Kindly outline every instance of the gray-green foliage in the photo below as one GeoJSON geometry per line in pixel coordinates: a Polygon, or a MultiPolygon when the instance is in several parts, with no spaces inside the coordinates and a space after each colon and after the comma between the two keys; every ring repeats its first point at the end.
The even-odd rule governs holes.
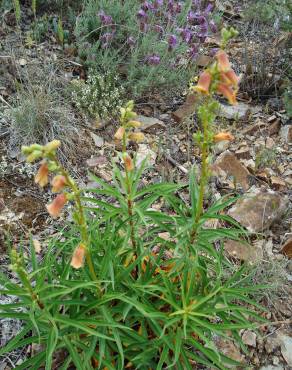
{"type": "Polygon", "coordinates": [[[256,322],[264,321],[258,313],[263,309],[249,296],[258,290],[245,267],[238,268],[228,262],[223,253],[222,243],[225,238],[238,239],[243,232],[232,219],[222,213],[235,199],[221,198],[203,214],[198,222],[195,243],[190,242],[191,234],[198,205],[198,188],[195,173],[191,172],[189,187],[190,204],[185,203],[179,193],[186,190],[186,185],[164,183],[139,187],[143,166],[139,170],[130,173],[131,198],[134,202],[132,220],[135,226],[136,250],[131,243],[127,197],[126,180],[121,170],[115,165],[113,171],[113,186],[93,176],[98,186],[91,191],[97,196],[84,198],[91,214],[88,218],[90,228],[91,250],[98,281],[90,279],[87,266],[76,271],[69,265],[72,253],[78,243],[75,229],[62,233],[66,241],[51,240],[48,249],[43,251],[43,259],[37,256],[32,243],[29,257],[21,250],[12,252],[12,269],[18,276],[18,282],[4,274],[0,274],[1,294],[17,296],[20,302],[0,306],[0,318],[15,318],[23,321],[23,328],[5,347],[0,349],[0,356],[21,347],[36,343],[42,344],[39,351],[17,366],[17,370],[33,370],[45,365],[46,370],[50,370],[56,354],[61,352],[65,357],[59,365],[59,369],[67,369],[73,366],[79,370],[93,369],[93,359],[102,368],[106,367],[110,370],[124,370],[131,362],[132,368],[141,370],[170,368],[181,370],[190,369],[204,364],[208,368],[226,369],[227,365],[235,367],[239,364],[225,355],[215,346],[214,336],[232,339],[238,343],[243,351],[247,350],[239,334],[241,329],[258,327],[256,322]],[[204,225],[208,219],[215,219],[230,224],[229,228],[210,229],[204,225]],[[158,201],[166,206],[160,211],[156,210],[151,206],[158,201]],[[169,237],[162,237],[166,232],[169,237]]]}
{"type": "MultiPolygon", "coordinates": [[[[180,62],[177,61],[177,57],[185,53],[187,49],[187,45],[181,44],[173,51],[169,53],[167,41],[159,39],[159,35],[150,28],[155,25],[149,18],[150,29],[146,34],[140,31],[136,15],[141,5],[138,0],[130,0],[123,2],[119,0],[88,0],[83,11],[77,20],[75,32],[78,42],[80,57],[86,60],[87,64],[98,68],[103,71],[107,71],[109,68],[120,73],[123,78],[125,86],[134,96],[144,92],[148,92],[154,88],[159,88],[161,92],[169,93],[165,89],[174,89],[180,86],[185,86],[191,75],[194,71],[194,67],[190,67],[187,62],[187,58],[182,58],[180,62]],[[103,10],[106,14],[111,16],[115,25],[115,32],[114,39],[108,48],[103,48],[101,38],[105,28],[100,21],[98,13],[103,10]],[[157,55],[161,56],[160,65],[148,65],[147,58],[152,55],[157,55]],[[135,39],[135,45],[129,45],[127,41],[130,35],[135,39]]],[[[175,25],[163,25],[165,34],[168,35],[175,33],[180,24],[175,25]]],[[[186,16],[188,7],[186,6],[184,11],[178,18],[182,25],[186,16]]],[[[109,26],[108,32],[112,31],[109,26]]],[[[186,4],[191,3],[191,1],[187,1],[186,4]]]]}
{"type": "Polygon", "coordinates": [[[291,31],[292,17],[292,6],[290,0],[253,0],[247,4],[246,12],[246,16],[250,19],[257,20],[257,21],[276,25],[275,21],[282,29],[291,31]]]}
{"type": "Polygon", "coordinates": [[[75,152],[73,143],[77,133],[77,121],[71,108],[64,97],[53,87],[46,81],[41,85],[39,83],[25,87],[21,87],[14,101],[14,105],[8,112],[8,117],[9,128],[11,133],[10,138],[9,145],[13,150],[18,149],[23,145],[29,144],[36,141],[41,143],[45,143],[50,141],[56,137],[62,140],[64,143],[62,150],[66,158],[74,157],[75,152]]]}

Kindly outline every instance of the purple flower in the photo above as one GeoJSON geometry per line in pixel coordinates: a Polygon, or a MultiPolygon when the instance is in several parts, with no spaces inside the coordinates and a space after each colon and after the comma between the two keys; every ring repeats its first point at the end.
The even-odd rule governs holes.
{"type": "Polygon", "coordinates": [[[196,19],[196,13],[190,10],[188,13],[187,18],[188,22],[191,23],[196,19]]]}
{"type": "Polygon", "coordinates": [[[210,22],[209,20],[209,24],[210,30],[214,33],[218,32],[217,31],[217,27],[214,21],[212,19],[210,22]]]}
{"type": "Polygon", "coordinates": [[[179,1],[176,5],[175,11],[177,14],[181,13],[182,9],[182,3],[180,2],[179,1]]]}
{"type": "Polygon", "coordinates": [[[143,22],[140,22],[140,31],[144,33],[148,31],[149,27],[149,24],[144,21],[145,22],[141,21],[143,22]]]}
{"type": "Polygon", "coordinates": [[[154,26],[154,31],[160,34],[163,34],[164,30],[162,26],[157,24],[155,25],[154,26]]]}
{"type": "Polygon", "coordinates": [[[189,54],[190,59],[195,60],[197,56],[198,52],[198,48],[197,45],[193,44],[188,51],[188,56],[189,54]]]}
{"type": "Polygon", "coordinates": [[[101,42],[102,42],[102,46],[103,48],[107,48],[112,40],[114,36],[114,33],[112,32],[106,32],[108,33],[104,33],[100,38],[101,42]]]}
{"type": "Polygon", "coordinates": [[[149,65],[159,65],[160,61],[160,56],[156,54],[153,54],[147,57],[146,58],[146,63],[147,61],[149,65]]]}
{"type": "Polygon", "coordinates": [[[172,35],[169,36],[168,41],[169,51],[173,50],[176,47],[177,43],[177,38],[176,36],[172,34],[172,35]]]}
{"type": "Polygon", "coordinates": [[[141,6],[142,10],[146,11],[154,9],[153,8],[153,4],[148,1],[144,1],[144,2],[141,6]]]}
{"type": "Polygon", "coordinates": [[[180,34],[180,35],[182,38],[184,42],[189,43],[190,43],[190,42],[192,38],[192,33],[190,29],[186,28],[182,29],[177,29],[177,30],[180,34]]]}
{"type": "Polygon", "coordinates": [[[207,16],[213,9],[213,6],[210,2],[205,9],[204,12],[207,16]]]}
{"type": "Polygon", "coordinates": [[[163,4],[163,0],[155,0],[153,5],[155,9],[156,9],[162,6],[163,4]]]}
{"type": "Polygon", "coordinates": [[[108,25],[114,22],[113,21],[113,20],[111,16],[110,15],[106,15],[104,11],[103,10],[98,13],[98,14],[103,25],[108,25]]]}
{"type": "Polygon", "coordinates": [[[142,9],[140,9],[137,14],[137,17],[141,19],[147,19],[148,17],[146,12],[142,9]]]}

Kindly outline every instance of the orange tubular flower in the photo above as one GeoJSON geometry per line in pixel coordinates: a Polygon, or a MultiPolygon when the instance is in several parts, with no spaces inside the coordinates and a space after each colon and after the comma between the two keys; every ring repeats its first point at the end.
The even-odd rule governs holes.
{"type": "Polygon", "coordinates": [[[75,250],[74,251],[70,264],[73,268],[78,269],[84,266],[84,261],[86,252],[86,248],[84,244],[79,244],[75,250]]]}
{"type": "Polygon", "coordinates": [[[219,71],[223,72],[227,72],[232,69],[229,61],[228,56],[223,50],[219,50],[216,55],[217,60],[218,64],[219,71]]]}
{"type": "Polygon", "coordinates": [[[232,86],[237,89],[238,87],[239,82],[239,78],[232,69],[230,71],[226,72],[221,72],[220,75],[220,80],[223,84],[227,85],[232,86]]]}
{"type": "Polygon", "coordinates": [[[215,135],[214,135],[213,139],[215,143],[222,141],[230,141],[234,140],[234,136],[229,132],[221,132],[219,133],[215,135]]]}
{"type": "Polygon", "coordinates": [[[119,141],[122,140],[125,132],[125,128],[121,126],[122,127],[119,127],[114,136],[114,140],[115,139],[119,141]]]}
{"type": "Polygon", "coordinates": [[[46,162],[43,162],[40,167],[35,177],[35,183],[42,187],[46,186],[48,183],[48,177],[49,171],[48,166],[46,162]]]}
{"type": "Polygon", "coordinates": [[[49,214],[54,218],[55,218],[59,217],[62,209],[67,202],[67,198],[65,194],[60,194],[56,196],[57,197],[53,200],[54,201],[46,206],[46,207],[49,214]]]}
{"type": "Polygon", "coordinates": [[[205,71],[200,75],[199,79],[198,84],[193,88],[197,91],[208,95],[212,77],[210,73],[211,72],[205,71]]]}
{"type": "Polygon", "coordinates": [[[58,175],[54,177],[51,184],[52,184],[52,192],[57,193],[55,192],[60,192],[67,184],[66,179],[63,175],[58,175]]]}
{"type": "Polygon", "coordinates": [[[230,104],[233,105],[237,104],[236,97],[236,91],[235,91],[229,86],[225,84],[221,83],[219,83],[217,87],[217,91],[218,93],[223,95],[226,99],[227,98],[230,104]]]}

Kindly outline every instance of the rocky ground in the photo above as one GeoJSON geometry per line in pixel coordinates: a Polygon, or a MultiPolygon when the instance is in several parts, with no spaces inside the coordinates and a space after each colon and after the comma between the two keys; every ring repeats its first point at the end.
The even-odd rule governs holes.
{"type": "MultiPolygon", "coordinates": [[[[226,252],[235,264],[247,261],[256,266],[255,283],[266,283],[275,286],[260,300],[268,309],[266,316],[272,323],[259,328],[258,332],[245,331],[241,333],[244,342],[250,350],[248,354],[243,354],[232,342],[218,341],[218,346],[227,354],[235,359],[244,361],[251,369],[274,370],[287,370],[292,368],[292,212],[292,124],[280,100],[275,96],[262,100],[252,98],[252,92],[242,88],[239,95],[239,105],[232,107],[222,104],[217,122],[218,130],[229,130],[236,139],[232,142],[221,142],[215,147],[212,166],[213,174],[210,182],[208,201],[227,194],[245,195],[235,203],[228,213],[250,232],[250,246],[229,240],[225,245],[226,252]]],[[[52,37],[41,44],[27,46],[23,35],[16,33],[12,13],[2,15],[0,26],[1,41],[0,56],[0,256],[1,270],[7,271],[8,265],[7,250],[7,238],[14,243],[28,240],[30,236],[45,243],[47,237],[57,232],[58,224],[52,222],[46,215],[45,205],[50,195],[41,192],[33,183],[34,166],[27,165],[18,151],[11,144],[9,113],[16,92],[15,81],[22,81],[29,70],[35,70],[45,65],[53,65],[60,80],[69,81],[82,71],[82,67],[68,50],[64,52],[52,37]]],[[[148,156],[152,167],[145,176],[144,182],[159,182],[163,180],[186,180],[190,169],[194,163],[199,167],[199,152],[193,145],[191,135],[196,129],[196,120],[188,118],[193,102],[187,97],[166,98],[157,94],[137,104],[142,130],[145,134],[146,141],[134,147],[139,162],[148,156]]],[[[93,172],[108,182],[112,181],[110,164],[116,157],[114,140],[115,124],[111,123],[102,128],[90,126],[76,114],[76,118],[79,122],[78,135],[78,156],[67,159],[71,170],[83,188],[92,186],[86,172],[93,172]]],[[[242,73],[243,87],[248,85],[247,72],[240,57],[247,33],[242,34],[232,46],[232,55],[238,71],[242,73]]],[[[20,323],[2,319],[0,323],[1,329],[0,344],[4,345],[19,329],[20,323]]],[[[7,370],[18,364],[30,349],[24,349],[22,353],[14,353],[0,360],[0,369],[7,370]]],[[[224,4],[225,17],[244,29],[243,21],[232,9],[224,4]]],[[[207,52],[198,59],[199,66],[204,66],[210,58],[207,52]]],[[[210,48],[216,45],[216,38],[209,40],[210,48]]],[[[1,297],[1,301],[10,302],[11,298],[1,297]]]]}

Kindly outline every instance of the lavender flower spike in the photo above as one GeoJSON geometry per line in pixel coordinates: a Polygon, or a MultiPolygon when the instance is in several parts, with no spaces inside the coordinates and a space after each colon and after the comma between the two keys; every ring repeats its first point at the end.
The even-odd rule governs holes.
{"type": "Polygon", "coordinates": [[[168,39],[169,52],[170,51],[172,50],[176,47],[177,43],[177,37],[174,35],[170,35],[168,39]]]}

